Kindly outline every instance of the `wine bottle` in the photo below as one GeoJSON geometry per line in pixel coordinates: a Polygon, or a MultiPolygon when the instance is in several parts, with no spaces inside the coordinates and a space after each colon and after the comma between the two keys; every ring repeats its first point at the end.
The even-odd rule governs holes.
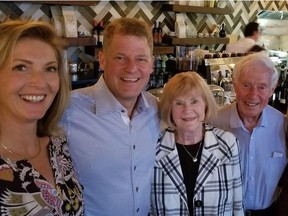
{"type": "Polygon", "coordinates": [[[288,83],[288,74],[287,74],[285,79],[286,80],[282,81],[281,86],[279,98],[279,105],[278,110],[282,112],[284,114],[286,114],[287,108],[287,97],[288,85],[287,87],[288,83]]]}
{"type": "Polygon", "coordinates": [[[220,70],[218,72],[218,77],[217,82],[218,86],[223,87],[223,83],[224,85],[223,80],[224,78],[220,70]]]}
{"type": "MultiPolygon", "coordinates": [[[[274,104],[274,108],[278,109],[279,111],[280,104],[281,92],[283,84],[284,86],[285,76],[285,71],[284,67],[281,66],[280,69],[280,75],[278,79],[278,83],[276,87],[274,92],[275,96],[275,101],[271,103],[274,104]]],[[[272,101],[274,98],[273,96],[272,101]]]]}
{"type": "Polygon", "coordinates": [[[158,43],[156,44],[161,45],[162,45],[162,40],[163,34],[162,36],[163,33],[161,25],[161,22],[159,22],[157,30],[158,32],[158,43]]]}
{"type": "Polygon", "coordinates": [[[226,75],[225,79],[224,88],[225,91],[229,92],[233,91],[233,85],[231,73],[229,70],[225,70],[226,75]]]}
{"type": "Polygon", "coordinates": [[[226,35],[225,29],[225,25],[223,22],[220,27],[219,36],[220,37],[225,37],[226,35]]]}
{"type": "Polygon", "coordinates": [[[97,25],[97,21],[93,19],[93,24],[92,35],[95,39],[95,45],[97,45],[98,40],[97,25]]]}
{"type": "Polygon", "coordinates": [[[103,33],[104,31],[103,20],[102,20],[98,23],[97,28],[97,32],[98,38],[97,45],[98,47],[102,47],[103,43],[103,33]]]}
{"type": "Polygon", "coordinates": [[[155,21],[154,26],[152,32],[153,33],[154,45],[158,45],[158,31],[157,24],[155,21]]]}

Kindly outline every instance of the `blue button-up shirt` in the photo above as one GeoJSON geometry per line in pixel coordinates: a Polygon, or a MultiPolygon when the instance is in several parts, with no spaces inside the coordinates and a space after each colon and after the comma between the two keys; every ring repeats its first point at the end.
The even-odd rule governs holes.
{"type": "Polygon", "coordinates": [[[70,149],[72,158],[81,183],[84,187],[85,215],[98,216],[127,216],[131,215],[147,216],[150,208],[150,186],[153,167],[155,159],[155,151],[157,140],[160,130],[159,121],[157,113],[157,100],[147,92],[143,92],[139,97],[133,116],[130,121],[127,115],[127,110],[120,104],[109,90],[105,83],[103,77],[93,86],[73,91],[71,99],[71,103],[62,120],[63,125],[67,134],[70,149]]]}
{"type": "Polygon", "coordinates": [[[264,209],[270,206],[276,197],[276,191],[277,185],[287,162],[285,134],[285,116],[280,112],[269,106],[265,107],[262,113],[257,126],[253,129],[252,133],[247,130],[241,120],[237,111],[236,103],[234,103],[221,109],[215,122],[212,122],[212,124],[224,129],[228,130],[235,134],[238,139],[241,153],[241,165],[243,180],[244,195],[245,201],[244,205],[245,209],[251,209],[255,210],[260,209],[264,209]]]}

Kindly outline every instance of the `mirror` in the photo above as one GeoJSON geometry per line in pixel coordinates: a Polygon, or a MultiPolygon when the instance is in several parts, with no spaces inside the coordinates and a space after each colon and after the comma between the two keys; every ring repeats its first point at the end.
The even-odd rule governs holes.
{"type": "Polygon", "coordinates": [[[270,50],[288,51],[288,12],[286,11],[265,11],[263,10],[258,13],[257,17],[259,25],[262,30],[262,35],[259,41],[260,44],[264,44],[265,47],[270,50]]]}

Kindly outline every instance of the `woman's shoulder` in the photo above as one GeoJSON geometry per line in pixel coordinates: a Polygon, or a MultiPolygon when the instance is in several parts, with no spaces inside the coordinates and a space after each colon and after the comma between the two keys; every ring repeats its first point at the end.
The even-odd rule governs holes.
{"type": "Polygon", "coordinates": [[[235,139],[235,135],[231,132],[227,130],[223,129],[219,127],[208,124],[206,124],[206,131],[210,131],[215,134],[222,137],[223,136],[234,137],[235,139]]]}
{"type": "Polygon", "coordinates": [[[65,143],[67,142],[67,138],[65,133],[60,132],[60,133],[52,135],[49,136],[50,141],[54,144],[54,143],[56,144],[61,143],[65,143]]]}
{"type": "Polygon", "coordinates": [[[236,137],[232,132],[225,130],[221,128],[210,125],[206,125],[206,130],[209,136],[215,137],[216,141],[221,145],[223,144],[229,146],[230,146],[236,143],[237,138],[236,137]]]}
{"type": "Polygon", "coordinates": [[[68,149],[67,140],[67,138],[65,134],[56,134],[58,135],[53,135],[49,136],[50,141],[49,143],[53,150],[57,152],[62,152],[67,150],[64,149],[68,149]]]}
{"type": "Polygon", "coordinates": [[[219,158],[226,158],[224,161],[227,159],[230,160],[233,156],[234,155],[238,155],[239,153],[238,141],[236,137],[233,133],[230,132],[217,127],[212,126],[208,126],[208,128],[211,128],[209,132],[206,132],[205,137],[208,133],[210,138],[206,139],[210,141],[206,144],[206,149],[214,152],[219,158]],[[220,157],[219,156],[220,154],[222,156],[220,157]]]}

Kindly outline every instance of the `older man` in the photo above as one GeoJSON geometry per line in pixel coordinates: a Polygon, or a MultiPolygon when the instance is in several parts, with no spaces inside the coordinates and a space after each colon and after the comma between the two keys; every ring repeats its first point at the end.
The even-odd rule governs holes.
{"type": "Polygon", "coordinates": [[[260,52],[245,57],[235,65],[233,76],[233,82],[236,95],[236,102],[220,109],[218,117],[211,123],[217,126],[233,132],[239,140],[241,155],[241,166],[243,178],[243,183],[246,215],[255,215],[268,216],[275,215],[274,202],[276,198],[276,191],[278,182],[287,162],[287,158],[285,144],[285,117],[282,113],[267,105],[270,96],[272,95],[278,80],[278,73],[274,67],[272,62],[268,56],[260,52]]]}

